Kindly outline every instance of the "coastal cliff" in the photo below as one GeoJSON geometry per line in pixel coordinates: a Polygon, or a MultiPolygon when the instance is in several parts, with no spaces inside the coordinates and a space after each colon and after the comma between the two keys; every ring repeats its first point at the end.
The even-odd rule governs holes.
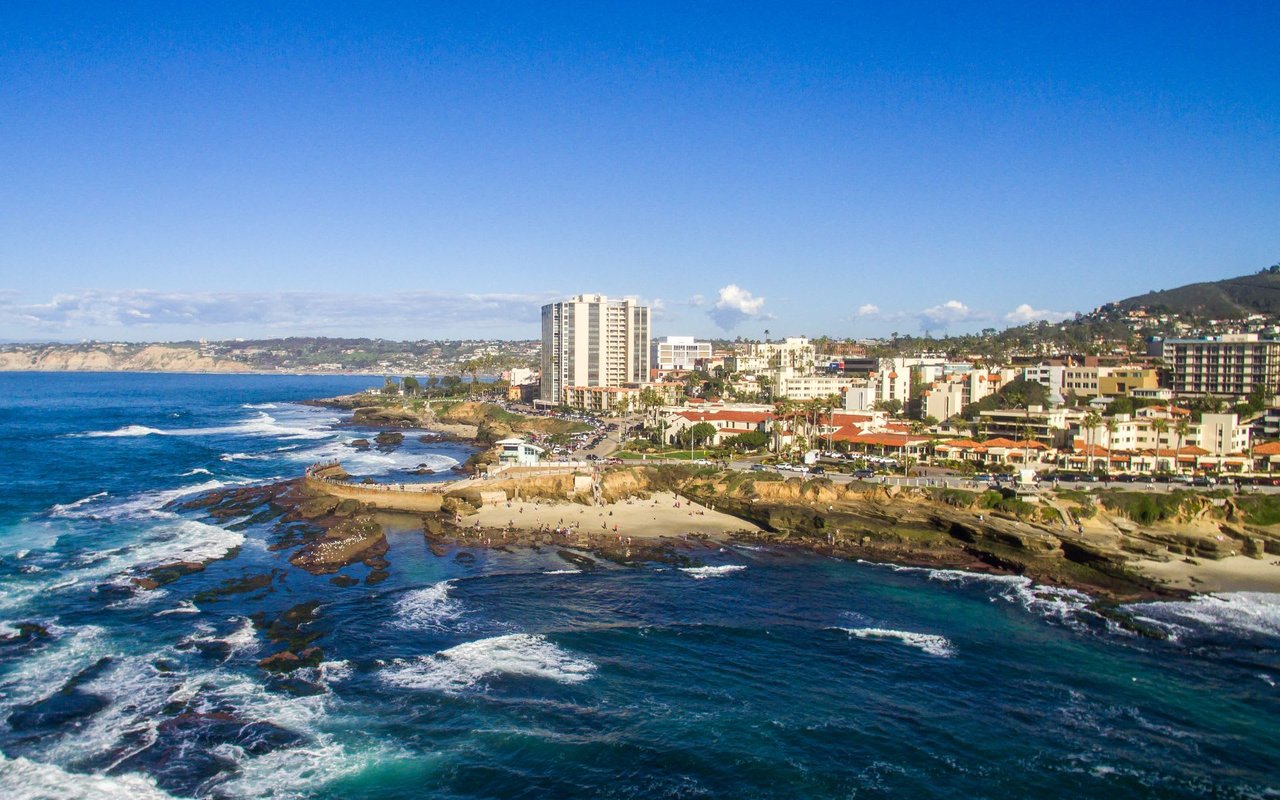
{"type": "Polygon", "coordinates": [[[97,344],[81,345],[13,346],[0,351],[0,371],[33,371],[54,372],[67,371],[132,372],[244,373],[252,371],[248,366],[228,359],[204,356],[196,348],[155,344],[148,345],[97,344]]]}

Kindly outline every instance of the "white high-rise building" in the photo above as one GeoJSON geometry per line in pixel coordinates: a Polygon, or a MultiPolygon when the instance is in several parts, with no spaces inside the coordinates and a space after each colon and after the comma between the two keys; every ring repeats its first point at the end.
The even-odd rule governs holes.
{"type": "Polygon", "coordinates": [[[583,294],[542,307],[542,362],[540,396],[543,403],[558,405],[565,402],[565,389],[569,387],[616,387],[645,384],[649,378],[650,332],[648,307],[639,305],[633,298],[611,301],[604,295],[583,294]]]}

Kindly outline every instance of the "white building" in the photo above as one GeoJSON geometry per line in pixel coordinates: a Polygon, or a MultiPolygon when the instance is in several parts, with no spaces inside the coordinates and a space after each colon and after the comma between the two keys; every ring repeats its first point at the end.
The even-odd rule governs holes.
{"type": "Polygon", "coordinates": [[[712,358],[712,347],[710,342],[697,341],[693,336],[669,336],[658,340],[654,346],[652,359],[654,368],[661,371],[684,370],[693,370],[712,358]]]}
{"type": "Polygon", "coordinates": [[[511,438],[497,441],[495,444],[499,449],[498,459],[500,464],[504,466],[538,466],[545,450],[520,438],[511,438]]]}
{"type": "Polygon", "coordinates": [[[631,298],[611,302],[605,295],[583,295],[542,307],[542,336],[541,403],[555,406],[565,402],[565,390],[570,387],[614,387],[645,384],[649,379],[650,332],[648,307],[639,305],[631,298]]]}

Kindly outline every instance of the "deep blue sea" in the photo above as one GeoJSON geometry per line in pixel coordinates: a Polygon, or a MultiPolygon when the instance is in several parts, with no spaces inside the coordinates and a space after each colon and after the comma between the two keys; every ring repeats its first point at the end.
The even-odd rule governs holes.
{"type": "MultiPolygon", "coordinates": [[[[442,470],[470,454],[462,444],[423,444],[412,434],[396,452],[354,451],[344,443],[374,433],[339,426],[339,413],[294,404],[381,383],[368,378],[0,373],[0,797],[487,798],[1280,797],[1280,595],[1239,593],[1135,609],[1173,635],[1161,643],[1122,633],[1082,608],[1087,598],[1024,580],[836,561],[770,548],[710,550],[701,570],[660,565],[578,572],[552,552],[431,553],[413,519],[388,519],[390,579],[345,588],[287,567],[287,555],[267,550],[266,530],[165,508],[166,503],[212,489],[296,476],[310,462],[340,455],[352,473],[392,480],[421,463],[442,470]],[[307,600],[321,601],[313,623],[325,661],[284,680],[256,666],[274,648],[247,618],[256,611],[275,614],[307,600]],[[129,579],[158,564],[223,556],[237,554],[152,592],[134,592],[129,579]],[[196,601],[201,590],[276,569],[268,588],[196,601]]],[[[355,564],[344,572],[362,579],[369,568],[355,564]]]]}

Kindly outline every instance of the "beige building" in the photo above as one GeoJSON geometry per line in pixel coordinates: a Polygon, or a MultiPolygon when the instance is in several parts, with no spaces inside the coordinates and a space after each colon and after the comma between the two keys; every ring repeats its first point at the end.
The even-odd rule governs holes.
{"type": "Polygon", "coordinates": [[[691,336],[669,336],[658,340],[653,349],[653,368],[660,371],[693,370],[705,365],[712,359],[712,347],[710,342],[697,340],[691,336]]]}
{"type": "Polygon", "coordinates": [[[1108,396],[1106,397],[1131,396],[1136,391],[1157,389],[1159,384],[1158,374],[1155,369],[1133,366],[1069,366],[1064,369],[1062,387],[1064,391],[1073,391],[1078,396],[1085,397],[1108,396]]]}
{"type": "Polygon", "coordinates": [[[649,379],[650,332],[649,309],[630,298],[611,302],[606,295],[583,295],[542,307],[542,353],[540,403],[556,405],[566,402],[565,392],[568,387],[615,387],[644,385],[649,379]]]}

